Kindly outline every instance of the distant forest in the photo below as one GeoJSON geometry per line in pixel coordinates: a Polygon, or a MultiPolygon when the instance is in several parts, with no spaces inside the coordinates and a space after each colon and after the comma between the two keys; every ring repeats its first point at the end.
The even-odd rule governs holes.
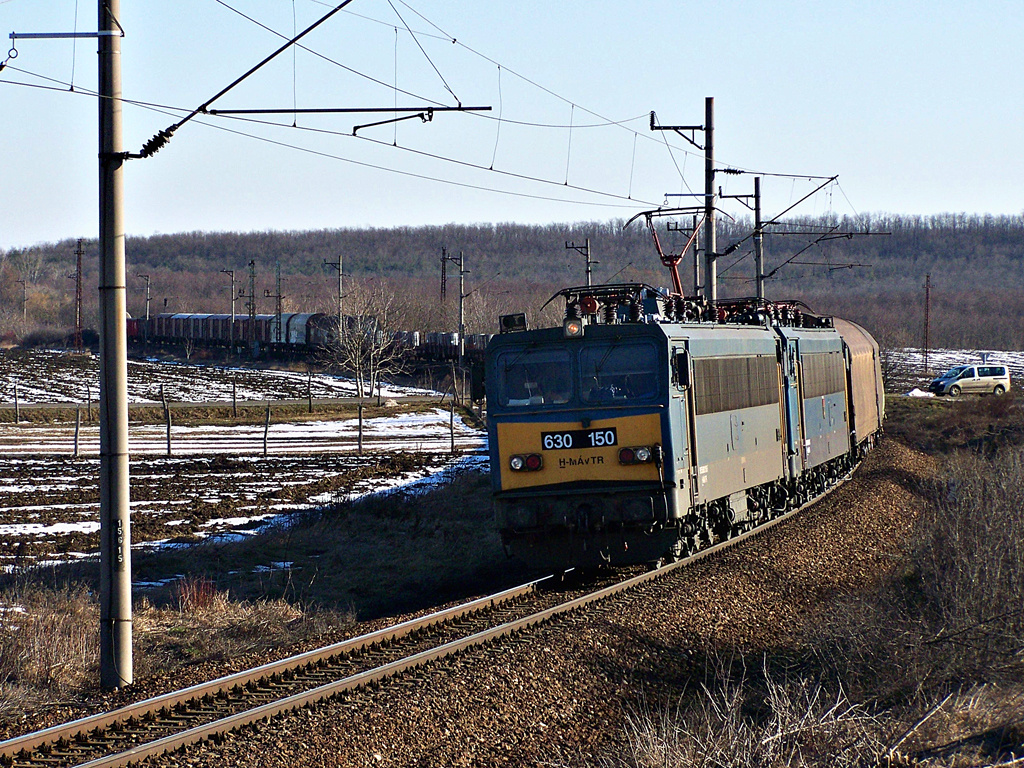
{"type": "MultiPolygon", "coordinates": [[[[428,330],[454,329],[457,313],[459,267],[447,262],[447,298],[441,302],[441,252],[464,257],[468,333],[495,332],[497,314],[524,310],[535,324],[542,304],[561,287],[585,284],[585,257],[565,244],[590,242],[594,282],[646,282],[656,286],[669,286],[668,274],[660,264],[650,234],[640,220],[624,228],[622,219],[614,221],[536,226],[509,223],[292,232],[192,233],[127,238],[128,306],[132,316],[145,316],[145,275],[150,276],[151,312],[230,312],[231,280],[222,270],[234,270],[235,290],[249,293],[249,261],[255,262],[257,308],[260,313],[275,312],[279,263],[283,311],[336,311],[338,273],[324,264],[343,258],[347,313],[359,310],[361,298],[384,290],[395,297],[407,327],[428,330]]],[[[923,343],[926,274],[931,276],[930,339],[931,347],[1021,349],[1024,341],[1024,216],[983,216],[950,214],[933,216],[866,215],[854,218],[789,219],[766,230],[765,247],[768,298],[801,300],[817,312],[845,317],[865,325],[886,347],[915,346],[923,343]]],[[[15,341],[63,333],[74,324],[75,239],[0,253],[0,336],[15,341]]],[[[726,221],[719,226],[719,291],[722,298],[754,295],[750,220],[726,221]]],[[[98,243],[83,242],[83,316],[86,327],[96,327],[98,243]]],[[[661,228],[658,235],[668,251],[682,248],[687,232],[661,228]]],[[[679,266],[685,289],[692,289],[692,260],[687,256],[679,266]]],[[[243,314],[246,297],[238,300],[236,311],[243,314]]]]}

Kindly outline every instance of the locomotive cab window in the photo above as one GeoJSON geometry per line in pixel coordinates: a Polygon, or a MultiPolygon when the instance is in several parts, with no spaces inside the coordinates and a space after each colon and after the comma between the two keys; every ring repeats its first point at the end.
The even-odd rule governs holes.
{"type": "Polygon", "coordinates": [[[657,397],[659,380],[657,349],[652,343],[623,342],[584,347],[580,352],[581,390],[583,400],[587,402],[637,401],[649,400],[657,397]]]}
{"type": "Polygon", "coordinates": [[[501,406],[518,407],[566,404],[572,399],[572,372],[569,353],[566,349],[552,348],[515,350],[502,353],[497,362],[499,392],[498,398],[501,406]]]}

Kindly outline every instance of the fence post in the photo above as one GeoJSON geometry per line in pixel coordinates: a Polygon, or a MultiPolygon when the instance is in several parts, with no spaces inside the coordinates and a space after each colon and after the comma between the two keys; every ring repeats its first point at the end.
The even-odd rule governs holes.
{"type": "Polygon", "coordinates": [[[79,440],[81,420],[81,410],[80,405],[76,407],[76,416],[74,440],[73,458],[79,458],[79,440]]]}
{"type": "Polygon", "coordinates": [[[362,456],[363,450],[363,405],[359,403],[358,408],[358,454],[362,456]]]}
{"type": "Polygon", "coordinates": [[[237,377],[233,377],[232,382],[232,414],[233,418],[237,418],[237,377]]]}
{"type": "Polygon", "coordinates": [[[455,429],[454,431],[455,401],[453,397],[450,407],[450,453],[455,454],[455,429]]]}
{"type": "Polygon", "coordinates": [[[265,421],[263,441],[263,456],[267,458],[268,452],[268,437],[271,413],[271,405],[269,399],[266,403],[265,421]]]}
{"type": "Polygon", "coordinates": [[[87,385],[87,422],[92,422],[92,405],[91,390],[91,386],[87,385]]]}
{"type": "Polygon", "coordinates": [[[312,384],[312,374],[311,369],[307,369],[307,391],[308,409],[308,413],[312,414],[313,410],[312,396],[312,392],[311,388],[312,384]]]}
{"type": "Polygon", "coordinates": [[[15,417],[16,424],[20,424],[20,405],[18,383],[15,379],[14,386],[15,417]]]}
{"type": "Polygon", "coordinates": [[[164,384],[160,385],[160,395],[163,408],[166,427],[166,454],[168,457],[172,455],[172,439],[171,435],[172,425],[172,420],[169,405],[164,392],[164,384]]]}

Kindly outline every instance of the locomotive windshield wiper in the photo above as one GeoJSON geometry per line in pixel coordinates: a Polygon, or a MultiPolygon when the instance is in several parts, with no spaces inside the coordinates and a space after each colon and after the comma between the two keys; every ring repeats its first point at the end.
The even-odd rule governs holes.
{"type": "Polygon", "coordinates": [[[507,373],[509,369],[517,365],[519,362],[526,354],[539,346],[538,342],[530,342],[511,362],[503,363],[503,373],[507,373]]]}

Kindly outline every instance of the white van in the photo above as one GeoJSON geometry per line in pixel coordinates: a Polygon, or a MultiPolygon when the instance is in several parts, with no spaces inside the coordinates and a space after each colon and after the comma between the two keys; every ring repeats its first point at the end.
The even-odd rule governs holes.
{"type": "Polygon", "coordinates": [[[998,365],[967,365],[954,367],[930,383],[928,390],[936,394],[956,397],[962,394],[987,394],[1002,395],[1010,389],[1010,377],[1007,367],[998,365]]]}

